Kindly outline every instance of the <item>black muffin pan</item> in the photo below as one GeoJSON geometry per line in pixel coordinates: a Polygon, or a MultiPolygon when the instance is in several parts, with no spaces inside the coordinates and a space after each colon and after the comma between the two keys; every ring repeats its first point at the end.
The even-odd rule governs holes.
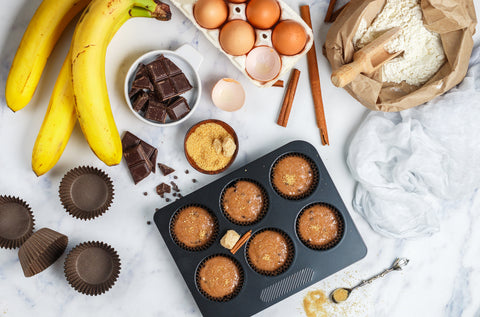
{"type": "Polygon", "coordinates": [[[187,285],[203,316],[250,316],[292,295],[363,258],[367,254],[367,249],[317,151],[311,144],[303,141],[294,141],[283,146],[178,200],[166,206],[155,213],[154,220],[187,285]],[[284,232],[291,238],[294,248],[292,261],[288,268],[278,275],[270,276],[261,274],[252,269],[247,261],[245,245],[234,255],[220,245],[220,239],[230,228],[242,235],[251,229],[253,234],[265,228],[277,228],[284,232]],[[205,250],[197,251],[190,251],[183,249],[175,243],[170,232],[170,222],[176,211],[185,206],[194,204],[204,206],[216,216],[218,223],[218,234],[213,244],[205,250]],[[223,190],[237,179],[249,179],[258,182],[265,190],[269,201],[267,213],[260,221],[252,225],[244,226],[235,224],[228,220],[222,211],[220,203],[223,190]],[[240,290],[234,297],[224,301],[217,301],[210,299],[199,291],[196,281],[196,272],[199,265],[206,258],[218,254],[231,255],[237,260],[243,271],[243,282],[240,290]],[[313,203],[321,203],[334,207],[340,216],[343,223],[343,235],[337,243],[325,250],[316,250],[308,247],[299,239],[296,228],[297,217],[305,208],[313,203]],[[288,199],[278,194],[271,183],[272,167],[279,158],[289,154],[298,154],[310,159],[318,171],[316,186],[310,194],[300,199],[288,199]]]}

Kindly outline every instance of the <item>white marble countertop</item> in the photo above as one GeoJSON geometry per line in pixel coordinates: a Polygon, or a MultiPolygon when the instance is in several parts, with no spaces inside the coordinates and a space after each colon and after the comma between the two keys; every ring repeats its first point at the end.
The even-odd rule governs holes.
{"type": "MultiPolygon", "coordinates": [[[[352,208],[354,182],[345,163],[346,150],[352,136],[368,110],[342,90],[329,83],[330,67],[320,51],[329,26],[322,23],[328,0],[306,1],[311,8],[330,143],[328,147],[322,146],[315,122],[305,57],[297,65],[302,72],[294,105],[287,129],[275,125],[284,91],[278,88],[261,89],[254,86],[174,7],[171,22],[160,22],[148,19],[131,19],[118,31],[108,48],[106,70],[108,90],[116,122],[120,131],[129,130],[159,148],[158,161],[171,165],[177,170],[178,183],[184,195],[219,178],[196,173],[187,163],[182,150],[184,133],[194,123],[207,118],[223,119],[236,130],[240,141],[240,151],[232,170],[292,140],[300,139],[310,142],[316,147],[367,245],[369,253],[363,260],[261,312],[257,316],[305,316],[301,301],[309,290],[322,290],[327,293],[337,286],[351,286],[390,265],[395,257],[409,257],[410,263],[401,273],[394,273],[354,293],[348,302],[334,308],[333,316],[480,316],[480,267],[477,260],[480,249],[480,214],[451,207],[451,212],[441,215],[441,231],[433,236],[411,241],[387,239],[374,232],[352,208]],[[202,52],[204,59],[199,71],[204,85],[200,108],[184,123],[176,127],[158,128],[145,125],[133,116],[127,108],[123,98],[124,77],[131,63],[142,54],[153,49],[174,49],[187,42],[202,52]],[[246,104],[239,112],[227,113],[214,107],[208,95],[213,85],[220,77],[232,77],[241,82],[247,91],[246,104]],[[184,169],[192,172],[186,176],[184,169]]],[[[60,162],[47,175],[37,178],[31,170],[31,151],[43,118],[55,80],[66,53],[73,30],[72,25],[67,29],[53,53],[32,101],[25,109],[14,113],[6,107],[4,95],[5,81],[14,55],[24,31],[40,0],[3,1],[0,16],[0,84],[1,88],[0,121],[0,194],[19,196],[28,202],[34,211],[36,229],[48,227],[69,236],[68,251],[80,242],[98,240],[111,244],[119,253],[122,263],[121,275],[114,287],[104,295],[92,297],[79,294],[69,286],[63,274],[63,264],[66,254],[47,270],[31,278],[24,278],[15,250],[0,249],[0,316],[200,316],[199,311],[160,235],[154,224],[149,225],[155,210],[167,204],[155,192],[154,187],[166,179],[157,172],[135,186],[124,163],[108,168],[93,155],[77,126],[60,162]],[[91,221],[76,220],[63,210],[57,195],[60,180],[66,171],[80,165],[90,165],[104,169],[112,178],[115,188],[115,198],[112,207],[101,217],[91,221]]],[[[480,198],[477,194],[471,210],[480,210],[480,198]]],[[[285,0],[297,11],[297,1],[285,0]]],[[[476,8],[480,10],[480,0],[475,0],[476,8]]]]}

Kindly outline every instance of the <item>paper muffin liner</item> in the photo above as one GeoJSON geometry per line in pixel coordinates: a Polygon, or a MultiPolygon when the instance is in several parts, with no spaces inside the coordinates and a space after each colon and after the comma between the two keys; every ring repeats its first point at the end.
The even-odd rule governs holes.
{"type": "Polygon", "coordinates": [[[66,211],[74,217],[83,220],[89,220],[100,216],[108,210],[112,203],[114,195],[114,189],[113,184],[109,176],[103,171],[97,168],[89,166],[80,166],[69,171],[65,174],[60,184],[59,193],[61,202],[66,211]],[[99,176],[106,185],[108,189],[107,197],[104,203],[94,210],[84,210],[77,206],[72,199],[71,190],[74,181],[79,177],[87,174],[92,174],[99,176]]]}
{"type": "Polygon", "coordinates": [[[0,248],[10,249],[14,249],[19,247],[33,234],[34,222],[34,218],[33,213],[29,205],[23,200],[17,197],[11,196],[6,196],[0,195],[0,205],[10,203],[14,203],[19,205],[23,207],[28,215],[30,219],[28,227],[24,234],[16,238],[11,238],[3,237],[0,231],[0,248]]]}
{"type": "Polygon", "coordinates": [[[203,259],[197,267],[195,275],[196,285],[199,292],[208,299],[212,301],[219,302],[226,302],[231,300],[238,295],[242,288],[244,283],[244,272],[242,267],[239,261],[232,256],[228,254],[218,253],[219,254],[214,254],[207,257],[203,259]],[[237,267],[239,271],[239,275],[240,275],[238,284],[234,291],[230,294],[222,297],[214,297],[210,295],[200,287],[200,278],[199,274],[201,269],[205,264],[207,260],[211,259],[218,256],[224,257],[229,259],[233,261],[233,262],[237,267]]]}
{"type": "Polygon", "coordinates": [[[295,253],[295,250],[293,242],[289,235],[285,232],[277,228],[270,227],[268,228],[264,228],[254,233],[247,242],[245,249],[244,248],[245,257],[250,267],[256,272],[262,275],[269,276],[276,276],[281,274],[285,272],[289,268],[293,261],[295,253]],[[263,270],[256,267],[252,262],[248,254],[249,247],[251,242],[257,234],[264,232],[265,231],[273,231],[279,233],[284,237],[287,244],[288,253],[287,258],[285,262],[282,266],[275,270],[271,271],[263,270]]]}
{"type": "Polygon", "coordinates": [[[311,249],[316,250],[322,250],[322,251],[330,249],[337,245],[343,237],[345,230],[345,223],[343,217],[337,208],[329,204],[321,202],[315,202],[317,203],[312,203],[303,208],[298,215],[295,223],[297,236],[304,245],[311,249]],[[310,243],[301,236],[299,232],[299,220],[302,214],[308,209],[316,205],[323,206],[328,208],[335,214],[338,226],[338,233],[335,239],[325,244],[321,245],[315,245],[310,243]]]}
{"type": "MultiPolygon", "coordinates": [[[[77,291],[83,294],[93,296],[101,295],[112,288],[119,276],[121,265],[119,256],[113,247],[105,243],[97,241],[88,241],[75,246],[68,254],[65,260],[64,267],[64,273],[69,284],[77,291]],[[77,267],[77,261],[82,252],[90,248],[99,248],[107,252],[111,256],[112,262],[112,268],[111,273],[107,280],[98,284],[91,284],[84,280],[79,274],[77,267]]],[[[92,263],[93,266],[96,263],[92,263]]]]}
{"type": "Polygon", "coordinates": [[[313,160],[309,157],[301,153],[288,153],[281,156],[277,158],[271,169],[270,174],[270,182],[272,187],[277,193],[279,195],[283,198],[289,200],[300,200],[305,198],[309,196],[314,192],[318,185],[319,181],[319,171],[317,166],[313,160]],[[301,194],[297,195],[288,195],[281,192],[275,185],[273,181],[274,172],[277,165],[281,160],[287,157],[291,157],[292,156],[301,157],[307,161],[310,165],[312,169],[312,183],[309,190],[301,194]]]}
{"type": "Polygon", "coordinates": [[[217,237],[219,232],[219,228],[218,219],[210,209],[202,205],[198,204],[189,204],[180,208],[172,215],[169,226],[170,235],[173,241],[180,247],[185,250],[190,251],[202,251],[207,249],[213,244],[217,237]],[[195,247],[191,247],[186,245],[178,239],[174,231],[174,225],[179,216],[180,212],[189,207],[196,207],[201,208],[205,210],[213,217],[214,223],[213,232],[210,239],[204,244],[200,246],[195,247]]]}
{"type": "Polygon", "coordinates": [[[60,233],[48,228],[42,228],[34,233],[19,249],[18,255],[25,277],[30,277],[36,275],[50,266],[64,253],[68,243],[68,237],[60,233]]]}
{"type": "Polygon", "coordinates": [[[227,219],[231,222],[238,225],[243,226],[247,226],[256,224],[260,222],[265,216],[268,210],[269,206],[269,199],[266,191],[264,187],[258,182],[254,180],[247,178],[238,178],[227,185],[223,190],[220,199],[220,208],[227,219]],[[224,196],[227,189],[234,186],[238,181],[246,181],[255,184],[261,190],[263,201],[263,207],[261,211],[255,220],[251,221],[239,221],[231,217],[225,210],[223,204],[224,200],[224,196]]]}

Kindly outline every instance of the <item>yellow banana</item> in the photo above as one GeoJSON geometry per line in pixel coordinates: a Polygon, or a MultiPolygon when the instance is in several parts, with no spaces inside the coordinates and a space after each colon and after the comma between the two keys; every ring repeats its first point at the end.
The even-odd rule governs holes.
{"type": "Polygon", "coordinates": [[[105,77],[105,61],[106,47],[105,43],[108,39],[107,33],[111,33],[117,21],[129,16],[129,12],[134,8],[142,8],[150,12],[153,17],[160,20],[168,20],[171,16],[169,6],[157,0],[93,0],[81,16],[74,33],[72,48],[72,78],[77,116],[84,135],[94,153],[106,164],[110,166],[120,163],[122,155],[122,149],[120,137],[114,121],[109,101],[105,77]]]}
{"type": "MultiPolygon", "coordinates": [[[[64,151],[77,120],[74,103],[74,99],[72,83],[71,60],[71,55],[69,50],[54,87],[47,111],[35,143],[32,154],[32,168],[37,176],[41,176],[50,170],[58,161],[64,151]]],[[[139,8],[133,8],[129,14],[118,21],[105,44],[106,46],[120,26],[130,17],[152,17],[149,11],[139,8]]]]}
{"type": "Polygon", "coordinates": [[[73,18],[76,15],[87,6],[90,0],[44,0],[37,9],[28,26],[24,34],[13,61],[6,84],[5,96],[7,105],[14,111],[20,110],[28,104],[34,94],[47,60],[57,41],[65,28],[73,18]]]}

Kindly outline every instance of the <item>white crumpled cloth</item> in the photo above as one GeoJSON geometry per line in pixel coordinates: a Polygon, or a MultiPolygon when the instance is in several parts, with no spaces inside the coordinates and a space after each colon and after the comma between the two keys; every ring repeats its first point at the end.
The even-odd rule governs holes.
{"type": "Polygon", "coordinates": [[[401,238],[412,238],[431,234],[439,230],[438,216],[450,202],[460,203],[470,199],[480,185],[480,46],[473,51],[470,63],[470,68],[463,82],[445,94],[424,105],[395,113],[371,112],[358,129],[349,147],[347,163],[353,176],[358,182],[353,203],[353,208],[364,217],[374,230],[388,237],[401,238]]]}

